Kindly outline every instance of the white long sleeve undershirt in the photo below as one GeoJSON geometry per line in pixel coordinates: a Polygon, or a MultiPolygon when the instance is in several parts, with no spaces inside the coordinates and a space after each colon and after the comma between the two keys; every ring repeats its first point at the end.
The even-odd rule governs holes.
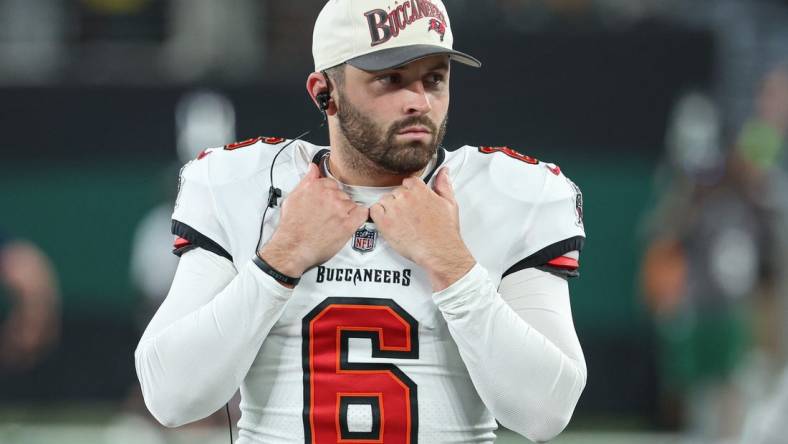
{"type": "Polygon", "coordinates": [[[501,282],[500,293],[496,290],[483,267],[477,263],[465,276],[448,288],[432,296],[442,313],[478,393],[495,418],[505,426],[536,442],[549,441],[563,430],[569,421],[586,382],[586,364],[573,324],[569,302],[568,286],[565,279],[537,269],[526,269],[507,276],[501,282]]]}
{"type": "MultiPolygon", "coordinates": [[[[560,433],[569,421],[586,381],[586,365],[572,322],[567,283],[564,279],[536,269],[526,269],[505,277],[497,291],[483,267],[478,265],[452,286],[432,296],[446,321],[477,391],[487,407],[503,425],[537,442],[548,440],[560,433]]],[[[201,249],[195,249],[182,256],[170,292],[145,331],[135,352],[136,367],[146,405],[157,420],[167,426],[177,426],[203,418],[221,407],[237,390],[271,328],[281,316],[292,292],[261,271],[250,260],[238,273],[228,260],[201,249]]]]}
{"type": "Polygon", "coordinates": [[[237,273],[231,262],[201,248],[183,254],[168,295],[146,329],[135,352],[136,367],[146,405],[156,419],[166,426],[175,427],[204,418],[225,404],[239,387],[269,331],[282,314],[292,291],[280,285],[250,261],[237,273]]]}

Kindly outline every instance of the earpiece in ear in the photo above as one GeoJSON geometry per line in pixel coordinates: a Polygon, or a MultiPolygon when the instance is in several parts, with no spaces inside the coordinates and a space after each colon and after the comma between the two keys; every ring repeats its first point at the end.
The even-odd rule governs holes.
{"type": "Polygon", "coordinates": [[[319,110],[323,116],[324,124],[327,122],[327,111],[329,107],[330,98],[330,94],[326,91],[316,94],[316,99],[318,103],[319,110]]]}
{"type": "Polygon", "coordinates": [[[319,109],[322,111],[327,111],[329,106],[330,96],[328,92],[322,92],[316,95],[316,99],[318,103],[319,109]]]}

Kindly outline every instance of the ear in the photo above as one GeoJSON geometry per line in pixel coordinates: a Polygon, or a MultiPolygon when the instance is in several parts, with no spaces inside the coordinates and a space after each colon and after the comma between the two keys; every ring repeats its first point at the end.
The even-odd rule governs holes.
{"type": "MultiPolygon", "coordinates": [[[[320,72],[313,72],[308,77],[306,84],[307,91],[316,107],[320,109],[316,98],[319,93],[327,91],[329,88],[325,76],[320,72]]],[[[327,112],[329,116],[336,114],[336,108],[333,95],[333,88],[331,88],[332,96],[327,112]]]]}

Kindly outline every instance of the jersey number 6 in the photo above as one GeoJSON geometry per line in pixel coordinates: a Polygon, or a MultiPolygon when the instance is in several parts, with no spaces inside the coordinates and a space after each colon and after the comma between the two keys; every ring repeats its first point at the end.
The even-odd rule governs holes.
{"type": "Polygon", "coordinates": [[[349,346],[351,337],[371,340],[373,358],[418,359],[418,322],[391,299],[383,299],[330,297],[326,299],[309,313],[302,321],[302,343],[304,382],[304,405],[303,418],[306,443],[314,444],[335,443],[359,444],[366,443],[416,444],[418,427],[417,396],[417,385],[395,365],[388,363],[369,363],[349,362],[349,346]],[[361,413],[365,418],[360,426],[348,423],[348,415],[371,411],[371,416],[361,413]]]}

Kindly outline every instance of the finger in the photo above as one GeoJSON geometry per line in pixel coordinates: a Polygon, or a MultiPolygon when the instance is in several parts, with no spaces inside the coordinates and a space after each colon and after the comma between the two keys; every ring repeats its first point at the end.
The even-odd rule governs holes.
{"type": "Polygon", "coordinates": [[[376,203],[381,206],[385,209],[384,210],[388,207],[388,208],[392,208],[394,205],[395,198],[392,194],[388,194],[384,196],[376,203]]]}
{"type": "Polygon", "coordinates": [[[347,193],[341,190],[337,189],[328,189],[324,191],[324,196],[329,199],[335,199],[344,201],[348,201],[353,199],[347,193]]]}
{"type": "Polygon", "coordinates": [[[408,177],[403,180],[402,185],[405,189],[417,189],[424,186],[424,182],[421,178],[415,177],[408,177]]]}
{"type": "Polygon", "coordinates": [[[318,182],[322,187],[329,189],[340,189],[340,185],[339,184],[335,179],[329,178],[322,178],[318,180],[318,182]]]}
{"type": "Polygon", "coordinates": [[[349,216],[352,222],[353,228],[358,228],[367,221],[369,214],[369,209],[362,205],[355,205],[355,207],[350,211],[349,216]]]}
{"type": "Polygon", "coordinates": [[[390,194],[392,196],[396,199],[403,199],[407,190],[407,189],[403,187],[399,187],[392,191],[390,194]]]}
{"type": "Polygon", "coordinates": [[[319,168],[314,163],[310,163],[306,174],[302,180],[302,182],[305,182],[317,180],[320,176],[319,168]]]}
{"type": "Polygon", "coordinates": [[[434,185],[434,189],[436,193],[440,196],[453,202],[455,201],[453,186],[449,177],[449,171],[447,167],[444,167],[438,174],[435,181],[434,185]]]}
{"type": "Polygon", "coordinates": [[[385,215],[385,210],[383,206],[378,203],[373,205],[369,209],[369,215],[372,219],[376,223],[382,220],[385,215]]]}
{"type": "Polygon", "coordinates": [[[351,200],[335,200],[334,204],[338,211],[339,211],[343,214],[350,214],[358,205],[351,200]]]}
{"type": "Polygon", "coordinates": [[[299,189],[306,189],[311,187],[320,177],[320,173],[318,168],[314,163],[310,163],[307,170],[306,174],[304,175],[296,188],[299,189]]]}

